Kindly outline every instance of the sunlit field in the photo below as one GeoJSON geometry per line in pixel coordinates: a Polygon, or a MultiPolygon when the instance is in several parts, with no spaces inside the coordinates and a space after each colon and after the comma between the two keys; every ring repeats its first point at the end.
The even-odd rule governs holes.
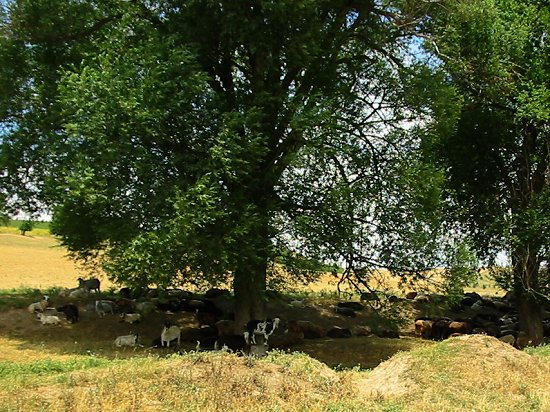
{"type": "MultiPolygon", "coordinates": [[[[194,411],[376,411],[385,412],[474,411],[491,412],[498,410],[541,412],[550,411],[550,351],[546,346],[520,351],[491,337],[471,334],[437,343],[416,338],[410,334],[410,325],[404,325],[400,339],[381,338],[376,336],[307,340],[294,346],[291,351],[273,351],[263,360],[234,354],[196,350],[195,343],[185,342],[176,350],[149,346],[167,316],[181,325],[193,325],[193,314],[176,314],[152,313],[139,327],[142,345],[135,348],[115,348],[113,338],[131,326],[121,324],[118,316],[99,318],[94,312],[82,311],[79,323],[44,327],[25,308],[47,290],[77,286],[77,277],[90,275],[67,257],[64,249],[43,229],[22,235],[12,228],[4,228],[0,233],[0,411],[164,411],[171,410],[194,411]]],[[[337,276],[325,273],[314,283],[287,292],[310,302],[307,307],[293,310],[294,315],[332,324],[349,320],[335,318],[330,308],[336,301],[337,276]]],[[[503,293],[485,276],[474,289],[481,294],[493,295],[503,293]]],[[[402,294],[396,280],[382,274],[383,284],[372,284],[402,294]]],[[[367,323],[372,315],[367,313],[354,318],[355,324],[367,323]]],[[[345,285],[341,285],[345,298],[358,299],[345,285]]],[[[115,286],[102,276],[102,291],[115,286]]],[[[63,303],[62,297],[52,295],[53,301],[63,303]]],[[[413,316],[414,312],[402,312],[402,316],[413,316]]]]}
{"type": "MultiPolygon", "coordinates": [[[[17,225],[15,221],[10,227],[0,226],[0,289],[28,288],[35,289],[45,289],[53,287],[77,287],[77,277],[97,276],[97,272],[93,274],[69,258],[66,251],[54,237],[50,236],[47,227],[44,223],[23,237],[17,229],[17,225]]],[[[317,294],[321,293],[332,294],[336,293],[340,276],[327,273],[320,275],[317,281],[310,284],[293,287],[293,291],[317,294]]],[[[386,289],[396,294],[401,294],[414,288],[400,288],[398,279],[387,275],[387,272],[381,272],[375,281],[371,282],[371,287],[375,289],[386,289]]],[[[483,295],[501,295],[505,293],[487,276],[483,276],[475,286],[467,288],[467,291],[475,291],[483,295]]],[[[345,283],[341,283],[340,291],[357,295],[355,290],[345,283]]],[[[421,283],[415,288],[435,291],[433,283],[421,283]]],[[[115,287],[106,277],[99,274],[104,288],[115,287]]],[[[437,274],[433,280],[438,281],[437,274]]]]}

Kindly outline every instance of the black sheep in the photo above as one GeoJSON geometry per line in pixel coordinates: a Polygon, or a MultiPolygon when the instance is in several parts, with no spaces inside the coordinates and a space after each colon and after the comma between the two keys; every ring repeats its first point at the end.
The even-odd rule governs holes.
{"type": "Polygon", "coordinates": [[[70,323],[74,323],[78,321],[79,317],[79,311],[77,306],[73,304],[69,304],[56,308],[57,311],[65,314],[67,319],[70,323]]]}

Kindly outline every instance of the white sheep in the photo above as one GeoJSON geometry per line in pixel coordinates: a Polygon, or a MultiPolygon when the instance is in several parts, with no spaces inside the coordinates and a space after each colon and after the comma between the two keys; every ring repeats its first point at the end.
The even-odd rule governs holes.
{"type": "Polygon", "coordinates": [[[141,314],[137,313],[124,313],[119,316],[122,318],[122,321],[132,324],[141,322],[142,318],[141,314]]]}
{"type": "Polygon", "coordinates": [[[28,306],[28,310],[30,313],[43,312],[45,311],[48,305],[49,300],[49,296],[44,296],[42,300],[38,302],[33,303],[28,306]]]}
{"type": "Polygon", "coordinates": [[[106,300],[96,300],[95,303],[95,310],[98,315],[102,317],[108,312],[112,314],[114,314],[113,303],[112,301],[106,300]]]}
{"type": "Polygon", "coordinates": [[[115,339],[114,344],[117,347],[121,347],[125,346],[134,347],[137,345],[138,338],[138,334],[136,333],[134,334],[119,336],[115,339]]]}
{"type": "Polygon", "coordinates": [[[74,299],[81,299],[87,297],[89,293],[87,289],[83,288],[74,288],[76,289],[71,289],[68,294],[68,297],[74,299]]]}
{"type": "Polygon", "coordinates": [[[166,323],[161,333],[161,347],[164,347],[164,343],[166,342],[166,346],[169,347],[171,341],[177,339],[178,346],[180,344],[181,334],[181,329],[177,326],[170,326],[166,323]]]}
{"type": "Polygon", "coordinates": [[[41,321],[42,325],[46,325],[48,324],[52,325],[56,325],[60,324],[60,319],[58,316],[54,315],[45,315],[41,313],[40,312],[37,316],[40,321],[41,321]]]}
{"type": "Polygon", "coordinates": [[[255,335],[258,334],[264,335],[266,343],[268,339],[278,326],[280,322],[280,318],[274,318],[272,319],[268,319],[264,321],[258,320],[253,320],[249,321],[246,325],[246,330],[244,333],[244,338],[248,345],[251,343],[255,345],[256,343],[255,335]]]}

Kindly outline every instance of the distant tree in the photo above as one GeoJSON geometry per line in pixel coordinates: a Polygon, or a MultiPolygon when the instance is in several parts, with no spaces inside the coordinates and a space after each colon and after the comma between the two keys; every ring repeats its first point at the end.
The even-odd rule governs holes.
{"type": "MultiPolygon", "coordinates": [[[[461,222],[459,230],[468,232],[478,254],[494,264],[499,251],[505,250],[511,258],[510,282],[513,286],[519,311],[520,327],[536,345],[543,340],[541,302],[547,302],[549,297],[550,229],[549,213],[550,199],[550,45],[548,39],[550,27],[550,10],[546,1],[475,0],[471,1],[442,1],[436,8],[431,24],[432,36],[425,44],[441,60],[435,65],[443,71],[445,82],[455,92],[447,92],[444,110],[439,109],[439,123],[434,123],[425,140],[426,153],[435,154],[439,165],[446,173],[447,220],[461,222]]],[[[434,97],[441,107],[443,101],[434,97]]]]}
{"type": "Polygon", "coordinates": [[[34,227],[34,223],[33,222],[29,220],[24,220],[26,221],[21,222],[18,228],[18,229],[21,233],[21,235],[25,236],[26,234],[26,232],[32,231],[34,227]]]}

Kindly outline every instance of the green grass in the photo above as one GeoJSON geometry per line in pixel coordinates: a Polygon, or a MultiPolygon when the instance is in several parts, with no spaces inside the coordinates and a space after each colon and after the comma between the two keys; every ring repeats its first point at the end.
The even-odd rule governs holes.
{"type": "Polygon", "coordinates": [[[0,385],[10,385],[13,379],[25,377],[28,375],[35,377],[41,377],[47,375],[70,372],[78,370],[83,370],[96,367],[105,367],[112,364],[112,360],[103,359],[93,356],[82,356],[80,357],[64,361],[47,359],[34,361],[29,363],[18,363],[11,361],[0,361],[0,385]]]}
{"type": "MultiPolygon", "coordinates": [[[[33,221],[33,230],[26,232],[26,236],[50,236],[50,222],[33,221]]],[[[22,220],[11,220],[5,225],[0,225],[0,233],[13,234],[21,234],[19,227],[24,221],[22,220]]]]}
{"type": "MultiPolygon", "coordinates": [[[[550,404],[546,371],[548,365],[535,358],[502,345],[492,338],[482,337],[472,342],[458,341],[444,342],[398,355],[385,376],[374,376],[385,387],[394,385],[396,375],[413,385],[407,393],[393,396],[369,393],[369,386],[360,384],[377,371],[336,371],[302,353],[271,352],[265,359],[256,359],[215,352],[189,352],[164,358],[153,356],[111,360],[89,356],[73,356],[69,359],[40,360],[31,362],[0,362],[0,410],[34,411],[39,410],[104,410],[133,411],[137,410],[228,411],[262,410],[266,411],[401,412],[436,412],[472,410],[491,412],[495,410],[547,411],[550,404]],[[479,350],[497,351],[496,361],[479,354],[479,350]],[[442,376],[441,371],[450,370],[442,376]]],[[[537,352],[547,359],[547,351],[540,348],[537,352]]]]}
{"type": "Polygon", "coordinates": [[[11,308],[20,309],[26,307],[29,303],[29,301],[39,301],[44,295],[53,296],[57,296],[62,288],[54,287],[48,288],[43,290],[24,287],[19,288],[9,289],[0,289],[0,310],[5,310],[11,308]]]}

